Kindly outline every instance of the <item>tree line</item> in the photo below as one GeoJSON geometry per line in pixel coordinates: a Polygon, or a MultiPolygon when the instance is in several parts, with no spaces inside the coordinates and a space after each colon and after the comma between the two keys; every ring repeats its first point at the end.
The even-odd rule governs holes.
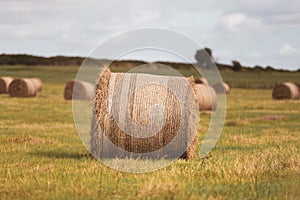
{"type": "MultiPolygon", "coordinates": [[[[81,65],[85,58],[77,56],[78,57],[62,56],[46,57],[38,56],[23,54],[0,54],[0,65],[18,65],[35,66],[39,65],[40,66],[77,66],[81,65]]],[[[253,71],[257,72],[266,71],[289,71],[287,70],[279,70],[274,68],[270,66],[264,67],[258,65],[251,67],[243,66],[238,60],[233,60],[231,64],[225,64],[219,63],[215,61],[215,63],[219,70],[230,70],[238,72],[245,71],[253,71]]],[[[198,64],[204,65],[210,61],[206,59],[211,58],[214,62],[214,58],[212,54],[212,50],[206,47],[207,48],[201,49],[196,51],[195,58],[198,64]],[[203,56],[204,54],[209,56],[203,56]]],[[[134,67],[142,64],[146,64],[146,62],[137,60],[118,60],[111,63],[115,67],[120,67],[124,65],[134,67]]],[[[170,66],[174,68],[192,68],[193,66],[187,63],[181,63],[160,61],[155,62],[158,63],[170,66]]],[[[98,60],[102,62],[110,63],[109,60],[98,60]]]]}

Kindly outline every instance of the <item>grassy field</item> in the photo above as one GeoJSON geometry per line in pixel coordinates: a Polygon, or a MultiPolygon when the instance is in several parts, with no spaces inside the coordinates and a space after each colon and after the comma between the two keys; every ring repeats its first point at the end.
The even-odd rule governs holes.
{"type": "MultiPolygon", "coordinates": [[[[176,161],[167,167],[157,171],[139,174],[126,173],[113,170],[88,156],[88,152],[80,141],[73,122],[71,102],[63,99],[64,82],[75,77],[77,67],[2,67],[0,69],[0,74],[18,77],[40,77],[44,83],[43,91],[35,98],[11,98],[7,95],[0,95],[0,199],[22,199],[26,198],[35,199],[300,199],[300,101],[275,101],[271,99],[271,89],[232,89],[227,98],[227,116],[222,135],[213,151],[205,159],[196,159],[187,161],[181,160],[176,161]]],[[[244,79],[259,86],[287,80],[299,78],[299,74],[276,74],[274,79],[269,75],[267,80],[263,78],[268,76],[257,74],[255,79],[253,74],[239,74],[226,72],[223,79],[237,85],[244,79]]],[[[199,145],[204,136],[210,115],[205,112],[201,117],[201,123],[203,127],[199,133],[199,145]]]]}

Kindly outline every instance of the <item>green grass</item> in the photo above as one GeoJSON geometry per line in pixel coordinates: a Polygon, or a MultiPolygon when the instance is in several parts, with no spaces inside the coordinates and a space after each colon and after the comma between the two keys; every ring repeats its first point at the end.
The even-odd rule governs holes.
{"type": "MultiPolygon", "coordinates": [[[[43,91],[35,98],[11,98],[6,95],[0,95],[0,199],[132,199],[278,199],[300,199],[300,101],[275,101],[271,99],[271,89],[232,89],[227,98],[227,116],[222,134],[215,148],[206,158],[186,161],[178,160],[167,167],[153,172],[137,174],[126,173],[113,170],[88,156],[88,152],[80,141],[73,123],[71,102],[63,99],[64,82],[75,77],[76,67],[0,67],[0,74],[18,77],[40,77],[44,83],[43,91]],[[278,116],[282,118],[277,120],[266,120],[270,116],[278,116]]],[[[199,144],[205,133],[210,115],[204,112],[201,116],[201,123],[203,127],[199,133],[200,137],[199,144]]],[[[243,78],[234,74],[225,75],[237,83],[243,78]]]]}
{"type": "Polygon", "coordinates": [[[240,72],[222,71],[221,73],[224,81],[230,84],[230,86],[234,87],[243,88],[252,88],[271,89],[277,84],[288,81],[293,82],[300,82],[300,72],[258,72],[240,72]]]}
{"type": "MultiPolygon", "coordinates": [[[[295,82],[299,82],[300,72],[254,72],[236,72],[225,70],[227,71],[221,71],[221,74],[224,81],[230,84],[230,86],[237,88],[270,89],[276,84],[287,81],[295,82]]],[[[0,76],[25,77],[40,77],[44,83],[59,84],[64,84],[67,80],[74,79],[79,68],[78,66],[18,66],[0,66],[0,76]]],[[[189,76],[193,75],[197,77],[200,74],[195,70],[188,70],[180,69],[177,71],[185,76],[189,76]]],[[[127,72],[131,68],[112,68],[111,71],[127,72]]]]}

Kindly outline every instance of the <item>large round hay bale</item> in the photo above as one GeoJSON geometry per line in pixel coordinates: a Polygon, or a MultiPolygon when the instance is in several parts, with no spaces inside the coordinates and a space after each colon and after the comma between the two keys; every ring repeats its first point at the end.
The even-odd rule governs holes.
{"type": "Polygon", "coordinates": [[[198,99],[199,103],[199,108],[201,111],[210,110],[215,110],[217,107],[217,96],[215,90],[210,86],[203,84],[196,84],[195,93],[198,99]]]}
{"type": "Polygon", "coordinates": [[[37,91],[41,91],[42,89],[42,83],[41,79],[37,78],[31,78],[32,81],[37,89],[37,91]]]}
{"type": "Polygon", "coordinates": [[[78,100],[92,100],[94,96],[94,85],[93,85],[90,83],[83,81],[75,80],[71,80],[66,83],[64,91],[64,98],[67,100],[73,100],[71,99],[78,100]]]}
{"type": "Polygon", "coordinates": [[[299,97],[299,91],[297,86],[293,83],[289,82],[285,82],[285,83],[280,84],[274,87],[272,94],[273,99],[279,99],[277,100],[284,99],[288,99],[292,100],[300,98],[299,97]]]}
{"type": "Polygon", "coordinates": [[[23,78],[17,78],[12,81],[9,86],[9,95],[12,97],[32,97],[36,96],[37,92],[37,88],[36,87],[31,79],[23,78]]]}
{"type": "Polygon", "coordinates": [[[4,93],[4,94],[8,93],[9,86],[10,84],[13,80],[13,78],[9,77],[0,77],[0,94],[4,93]]]}
{"type": "Polygon", "coordinates": [[[128,157],[133,158],[150,158],[152,159],[182,157],[180,158],[188,159],[193,157],[199,120],[198,109],[198,103],[192,88],[186,78],[182,77],[175,77],[151,75],[147,74],[123,73],[113,73],[107,68],[100,75],[96,88],[94,117],[92,121],[91,142],[91,153],[98,158],[124,158],[128,157]]]}
{"type": "Polygon", "coordinates": [[[217,83],[212,86],[216,92],[216,93],[221,94],[219,93],[224,93],[228,94],[230,89],[229,85],[227,83],[223,82],[224,83],[217,83]]]}

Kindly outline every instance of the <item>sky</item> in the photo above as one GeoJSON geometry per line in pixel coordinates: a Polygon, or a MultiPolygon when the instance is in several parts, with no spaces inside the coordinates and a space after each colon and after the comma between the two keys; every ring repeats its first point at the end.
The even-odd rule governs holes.
{"type": "MultiPolygon", "coordinates": [[[[0,52],[9,54],[22,53],[44,56],[66,55],[71,56],[88,56],[97,46],[113,36],[129,30],[146,27],[157,27],[177,31],[193,39],[202,47],[208,47],[212,49],[215,60],[222,63],[229,63],[233,60],[237,60],[242,64],[248,66],[258,65],[293,70],[300,69],[300,1],[296,0],[285,1],[281,0],[229,0],[225,1],[215,0],[165,0],[161,1],[149,0],[112,0],[106,1],[96,0],[0,0],[0,52]]],[[[138,55],[136,59],[150,61],[171,59],[166,56],[149,56],[145,53],[138,55]]],[[[186,49],[185,52],[190,55],[189,62],[195,62],[194,55],[197,49],[186,49]]],[[[108,52],[103,58],[110,58],[108,52]]]]}

